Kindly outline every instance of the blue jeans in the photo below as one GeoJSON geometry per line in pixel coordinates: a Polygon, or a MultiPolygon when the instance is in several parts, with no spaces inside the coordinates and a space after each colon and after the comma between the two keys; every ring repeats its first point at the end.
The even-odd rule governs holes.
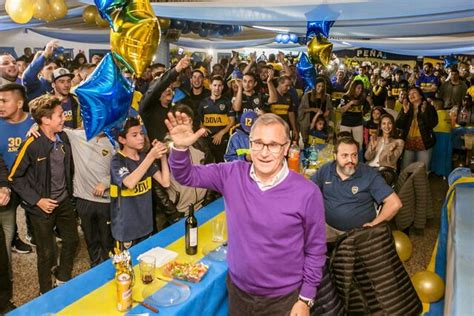
{"type": "Polygon", "coordinates": [[[425,164],[426,170],[428,173],[430,170],[430,164],[432,152],[432,148],[429,149],[421,151],[415,151],[407,150],[405,149],[402,161],[402,170],[406,168],[409,165],[414,162],[422,162],[425,164]]]}

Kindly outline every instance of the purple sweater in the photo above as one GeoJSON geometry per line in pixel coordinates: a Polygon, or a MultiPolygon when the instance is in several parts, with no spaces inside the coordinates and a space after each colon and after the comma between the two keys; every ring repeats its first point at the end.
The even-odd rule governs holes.
{"type": "Polygon", "coordinates": [[[322,276],[322,270],[325,263],[326,245],[324,208],[322,196],[318,187],[300,175],[291,171],[287,177],[278,185],[266,191],[261,191],[256,183],[249,175],[251,164],[243,161],[236,161],[229,163],[202,165],[192,165],[187,151],[171,150],[169,164],[174,178],[182,185],[206,188],[220,192],[224,197],[228,231],[228,263],[230,276],[235,285],[249,294],[271,297],[285,295],[301,287],[300,294],[308,298],[314,298],[322,276]]]}

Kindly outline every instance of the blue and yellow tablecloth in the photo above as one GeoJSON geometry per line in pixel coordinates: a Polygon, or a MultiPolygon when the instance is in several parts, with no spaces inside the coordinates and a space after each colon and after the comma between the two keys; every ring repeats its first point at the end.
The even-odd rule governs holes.
{"type": "Polygon", "coordinates": [[[449,188],[445,202],[441,211],[441,223],[438,238],[427,270],[437,273],[445,282],[446,286],[444,298],[437,302],[429,304],[423,304],[423,308],[424,315],[438,316],[445,315],[470,315],[474,312],[472,294],[472,287],[474,283],[474,259],[472,243],[474,235],[474,213],[472,203],[474,203],[474,178],[470,177],[462,177],[453,183],[449,188]]]}
{"type": "MultiPolygon", "coordinates": [[[[71,316],[78,315],[124,315],[116,310],[116,290],[114,278],[115,269],[110,260],[107,261],[76,277],[60,287],[56,288],[18,308],[7,315],[66,315],[71,316]]],[[[139,276],[137,257],[151,248],[160,247],[175,251],[179,254],[177,260],[182,262],[197,261],[203,258],[203,248],[212,244],[211,220],[218,217],[225,217],[223,199],[220,199],[196,212],[196,216],[199,224],[199,235],[198,255],[190,256],[185,255],[184,236],[184,219],[177,223],[135,246],[130,249],[136,276],[139,276]]],[[[191,288],[191,296],[185,303],[171,307],[159,307],[159,315],[227,315],[227,292],[225,282],[227,271],[227,262],[208,261],[212,263],[207,274],[198,284],[187,283],[191,288]]],[[[144,286],[138,278],[133,288],[133,298],[137,300],[143,300],[142,293],[144,286]]],[[[152,312],[138,304],[133,304],[133,308],[126,314],[130,315],[152,312]]],[[[156,280],[150,285],[158,290],[167,283],[156,280]]]]}

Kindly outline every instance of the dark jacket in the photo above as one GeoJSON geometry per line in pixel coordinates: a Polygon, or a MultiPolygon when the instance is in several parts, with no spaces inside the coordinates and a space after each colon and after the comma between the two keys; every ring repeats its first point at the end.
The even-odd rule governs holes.
{"type": "MultiPolygon", "coordinates": [[[[436,141],[433,133],[433,129],[438,123],[438,116],[436,111],[433,106],[428,104],[425,112],[421,112],[420,105],[417,114],[418,125],[425,149],[428,149],[434,146],[436,141]]],[[[399,114],[396,123],[397,128],[401,129],[402,133],[401,138],[406,141],[413,119],[414,112],[413,110],[413,106],[411,106],[407,114],[402,110],[399,114]]]]}
{"type": "Polygon", "coordinates": [[[175,69],[171,69],[165,73],[158,79],[150,84],[150,87],[140,101],[139,111],[151,142],[155,139],[162,142],[168,131],[164,122],[167,117],[167,113],[171,108],[171,103],[169,104],[169,108],[165,108],[161,105],[160,100],[161,94],[169,87],[171,83],[175,81],[178,75],[175,69]]]}
{"type": "MultiPolygon", "coordinates": [[[[52,143],[42,132],[40,138],[30,137],[20,145],[17,157],[10,172],[9,179],[12,183],[12,188],[22,199],[25,210],[33,214],[46,217],[49,215],[45,213],[36,205],[41,198],[50,198],[51,193],[50,151],[54,148],[52,143]]],[[[65,156],[64,160],[66,185],[69,196],[73,197],[73,186],[72,181],[74,168],[72,158],[71,146],[67,135],[63,132],[58,134],[61,140],[65,156]]]]}
{"type": "Polygon", "coordinates": [[[0,188],[3,187],[7,187],[9,188],[10,186],[8,182],[8,169],[5,163],[1,154],[0,155],[0,188]]]}

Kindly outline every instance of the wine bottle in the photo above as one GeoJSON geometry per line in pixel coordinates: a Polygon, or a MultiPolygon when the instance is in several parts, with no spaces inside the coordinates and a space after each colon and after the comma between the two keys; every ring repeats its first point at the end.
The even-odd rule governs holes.
{"type": "Polygon", "coordinates": [[[189,212],[185,222],[185,240],[186,254],[190,255],[194,255],[197,253],[198,243],[198,225],[196,217],[194,215],[194,205],[190,203],[189,208],[189,212]]]}

